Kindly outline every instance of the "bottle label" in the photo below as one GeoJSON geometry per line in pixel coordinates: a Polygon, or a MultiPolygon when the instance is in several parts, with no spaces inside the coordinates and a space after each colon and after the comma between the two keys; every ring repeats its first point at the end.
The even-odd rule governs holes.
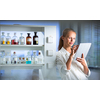
{"type": "Polygon", "coordinates": [[[24,42],[25,40],[26,39],[22,38],[21,37],[20,42],[24,42]]]}
{"type": "Polygon", "coordinates": [[[30,38],[28,38],[27,41],[31,42],[33,40],[30,38]]]}
{"type": "Polygon", "coordinates": [[[10,38],[6,38],[6,41],[11,41],[11,39],[10,38]]]}
{"type": "Polygon", "coordinates": [[[36,57],[35,59],[35,64],[39,63],[38,62],[38,59],[36,57]]]}
{"type": "Polygon", "coordinates": [[[38,62],[41,63],[42,63],[42,58],[38,58],[38,62]]]}
{"type": "Polygon", "coordinates": [[[6,61],[9,62],[12,60],[10,58],[6,58],[6,61]]]}
{"type": "Polygon", "coordinates": [[[15,56],[14,61],[17,61],[17,57],[16,58],[15,56]]]}
{"type": "Polygon", "coordinates": [[[35,38],[36,44],[38,44],[38,38],[37,37],[35,38]]]}
{"type": "Polygon", "coordinates": [[[6,38],[6,43],[9,44],[10,44],[11,40],[10,38],[6,38]]]}
{"type": "Polygon", "coordinates": [[[6,38],[4,37],[5,38],[1,38],[1,44],[5,44],[6,38]]]}
{"type": "Polygon", "coordinates": [[[36,36],[35,41],[38,41],[38,38],[36,36]]]}
{"type": "Polygon", "coordinates": [[[18,39],[14,39],[14,42],[18,42],[18,39]]]}
{"type": "Polygon", "coordinates": [[[5,37],[0,40],[2,41],[6,41],[6,38],[5,37]]]}
{"type": "Polygon", "coordinates": [[[31,58],[28,58],[28,61],[31,61],[31,58]]]}
{"type": "Polygon", "coordinates": [[[4,58],[2,58],[2,61],[6,61],[6,59],[4,58]]]}

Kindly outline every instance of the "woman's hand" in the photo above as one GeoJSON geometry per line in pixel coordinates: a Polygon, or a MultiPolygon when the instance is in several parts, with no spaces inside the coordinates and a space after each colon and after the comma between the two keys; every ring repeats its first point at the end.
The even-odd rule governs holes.
{"type": "Polygon", "coordinates": [[[82,64],[84,68],[84,73],[87,74],[88,74],[89,69],[88,68],[85,61],[84,57],[83,53],[81,58],[80,58],[75,59],[82,64]]]}
{"type": "Polygon", "coordinates": [[[80,45],[75,45],[73,46],[74,52],[75,54],[77,50],[79,46],[80,45]]]}
{"type": "Polygon", "coordinates": [[[77,50],[79,46],[80,45],[74,45],[72,49],[71,47],[71,56],[75,55],[73,54],[76,53],[77,50]]]}
{"type": "Polygon", "coordinates": [[[76,57],[78,58],[76,60],[82,64],[84,66],[86,66],[85,59],[84,60],[84,56],[83,53],[81,58],[76,57]]]}

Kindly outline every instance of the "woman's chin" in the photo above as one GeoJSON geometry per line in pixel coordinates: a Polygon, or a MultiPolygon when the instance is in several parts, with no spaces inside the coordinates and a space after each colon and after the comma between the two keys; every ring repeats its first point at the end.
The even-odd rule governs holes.
{"type": "Polygon", "coordinates": [[[70,46],[73,46],[73,44],[70,44],[70,46]]]}

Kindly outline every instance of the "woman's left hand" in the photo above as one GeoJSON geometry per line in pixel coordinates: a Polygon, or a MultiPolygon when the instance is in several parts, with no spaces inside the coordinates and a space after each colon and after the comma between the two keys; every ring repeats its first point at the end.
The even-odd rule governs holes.
{"type": "Polygon", "coordinates": [[[80,58],[75,59],[83,65],[83,66],[87,66],[85,62],[84,56],[83,53],[81,58],[80,58]]]}
{"type": "Polygon", "coordinates": [[[89,71],[89,70],[86,64],[83,53],[81,58],[77,58],[76,60],[81,63],[84,67],[84,72],[87,76],[89,71]]]}

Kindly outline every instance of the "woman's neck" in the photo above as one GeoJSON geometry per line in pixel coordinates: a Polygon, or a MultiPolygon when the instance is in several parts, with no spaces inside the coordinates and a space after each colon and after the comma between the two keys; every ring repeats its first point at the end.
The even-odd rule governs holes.
{"type": "Polygon", "coordinates": [[[70,46],[66,47],[63,46],[64,50],[65,48],[70,54],[71,52],[71,47],[70,46]]]}

